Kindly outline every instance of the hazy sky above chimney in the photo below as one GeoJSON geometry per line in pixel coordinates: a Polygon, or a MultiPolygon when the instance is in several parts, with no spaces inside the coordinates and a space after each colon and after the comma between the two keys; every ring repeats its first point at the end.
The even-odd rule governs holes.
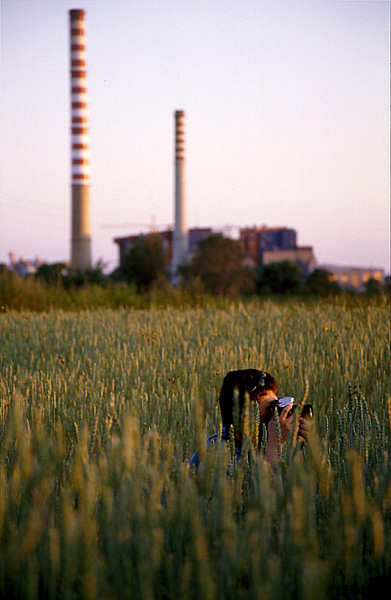
{"type": "Polygon", "coordinates": [[[90,125],[92,248],[94,264],[100,258],[114,269],[119,253],[112,238],[174,224],[174,111],[181,108],[186,112],[187,200],[188,226],[226,227],[227,234],[235,231],[228,226],[287,226],[297,229],[299,245],[312,245],[319,263],[389,268],[389,2],[346,1],[170,0],[1,0],[1,165],[0,262],[7,262],[10,250],[31,259],[38,255],[48,263],[70,258],[70,124],[69,9],[82,7],[86,12],[87,58],[90,125]]]}

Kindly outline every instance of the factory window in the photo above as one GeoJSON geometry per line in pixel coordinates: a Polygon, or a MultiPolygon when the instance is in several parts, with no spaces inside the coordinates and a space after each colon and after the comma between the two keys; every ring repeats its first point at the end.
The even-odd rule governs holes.
{"type": "Polygon", "coordinates": [[[373,274],[373,278],[379,282],[383,281],[382,280],[382,272],[380,271],[375,271],[373,274]]]}
{"type": "Polygon", "coordinates": [[[363,282],[364,284],[368,282],[371,277],[371,273],[367,271],[366,270],[363,274],[363,282]]]}
{"type": "Polygon", "coordinates": [[[344,273],[341,273],[340,278],[340,282],[344,284],[347,284],[349,280],[348,275],[344,273]]]}
{"type": "Polygon", "coordinates": [[[351,284],[354,288],[358,288],[359,286],[359,273],[355,272],[353,272],[351,278],[351,284]]]}

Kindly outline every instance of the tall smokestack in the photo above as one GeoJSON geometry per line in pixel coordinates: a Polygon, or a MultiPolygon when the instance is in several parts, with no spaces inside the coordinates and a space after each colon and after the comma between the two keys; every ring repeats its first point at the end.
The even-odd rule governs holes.
{"type": "Polygon", "coordinates": [[[188,249],[189,245],[186,218],[185,174],[185,142],[184,123],[185,113],[181,110],[175,111],[175,225],[173,237],[173,251],[171,267],[171,276],[174,283],[178,283],[178,267],[187,263],[188,257],[188,249]]]}
{"type": "Polygon", "coordinates": [[[72,187],[72,222],[71,245],[71,269],[84,271],[91,268],[91,239],[89,190],[90,180],[89,153],[87,76],[86,65],[86,39],[85,35],[84,10],[70,10],[70,62],[71,84],[71,165],[72,187]]]}

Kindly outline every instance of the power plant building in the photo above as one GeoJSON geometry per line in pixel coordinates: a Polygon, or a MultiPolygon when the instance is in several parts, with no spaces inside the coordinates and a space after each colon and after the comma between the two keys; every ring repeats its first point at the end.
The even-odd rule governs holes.
{"type": "MultiPolygon", "coordinates": [[[[213,232],[211,228],[191,228],[188,232],[188,253],[186,262],[190,261],[192,256],[197,249],[199,243],[204,239],[211,236],[213,232]]],[[[161,237],[165,258],[167,265],[172,265],[173,258],[174,238],[174,232],[171,228],[166,230],[157,232],[155,233],[161,237]]],[[[139,233],[141,234],[115,238],[114,241],[118,246],[119,250],[119,261],[121,265],[124,257],[130,250],[133,246],[136,240],[141,236],[145,236],[147,234],[139,233]]]]}
{"type": "MultiPolygon", "coordinates": [[[[324,269],[330,273],[330,280],[337,282],[341,289],[364,292],[369,280],[374,279],[382,287],[385,282],[384,269],[373,268],[347,267],[326,264],[318,265],[315,259],[312,247],[305,246],[301,247],[296,246],[297,233],[294,229],[282,228],[253,227],[240,230],[240,241],[242,249],[246,255],[250,266],[266,265],[275,262],[280,262],[288,260],[300,266],[305,277],[309,275],[315,268],[324,269]]],[[[199,243],[216,232],[211,228],[190,228],[189,233],[189,262],[196,251],[199,243]]],[[[156,232],[161,237],[167,265],[171,265],[173,250],[173,230],[156,232]]],[[[126,253],[131,249],[137,238],[145,234],[114,238],[119,248],[120,265],[126,253]]]]}
{"type": "Polygon", "coordinates": [[[349,290],[349,289],[361,292],[365,291],[367,283],[371,280],[376,280],[380,287],[383,287],[385,282],[384,271],[383,269],[374,268],[354,267],[326,264],[319,267],[331,273],[331,280],[336,282],[342,289],[349,290]]]}
{"type": "Polygon", "coordinates": [[[280,262],[288,260],[299,265],[305,277],[316,268],[317,264],[312,247],[308,246],[297,246],[297,234],[294,229],[283,227],[278,227],[272,228],[264,226],[260,227],[244,228],[240,230],[240,241],[242,249],[249,258],[254,266],[259,265],[266,265],[275,262],[280,262]]]}
{"type": "Polygon", "coordinates": [[[88,103],[86,57],[85,15],[84,10],[76,9],[70,11],[70,66],[71,88],[71,178],[72,182],[71,235],[71,269],[83,271],[91,269],[91,237],[90,214],[90,174],[89,151],[88,114],[88,103]]]}

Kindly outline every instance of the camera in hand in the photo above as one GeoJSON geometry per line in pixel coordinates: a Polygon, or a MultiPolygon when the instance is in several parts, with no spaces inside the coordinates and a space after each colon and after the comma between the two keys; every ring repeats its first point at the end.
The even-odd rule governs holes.
{"type": "MultiPolygon", "coordinates": [[[[276,406],[277,406],[278,414],[280,415],[282,411],[286,406],[294,401],[294,397],[283,397],[278,399],[276,406]]],[[[313,409],[312,404],[304,404],[302,411],[300,416],[304,418],[309,420],[313,418],[313,409]]],[[[293,404],[292,407],[287,416],[291,416],[298,408],[298,404],[293,404]]]]}

